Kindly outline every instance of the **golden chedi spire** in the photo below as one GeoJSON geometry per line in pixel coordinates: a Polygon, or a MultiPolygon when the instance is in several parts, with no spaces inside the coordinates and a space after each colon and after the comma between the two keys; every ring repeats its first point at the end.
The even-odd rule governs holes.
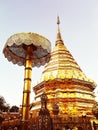
{"type": "Polygon", "coordinates": [[[62,37],[61,39],[60,27],[59,24],[60,26],[60,20],[58,15],[57,19],[58,29],[57,35],[57,39],[56,44],[58,44],[60,40],[61,41],[63,45],[62,37]]]}
{"type": "MultiPolygon", "coordinates": [[[[39,97],[43,92],[44,90],[48,98],[47,108],[48,108],[52,116],[50,116],[54,118],[54,115],[56,115],[57,119],[57,122],[62,123],[69,123],[69,117],[72,117],[70,121],[72,121],[73,125],[75,122],[73,124],[73,120],[76,121],[76,125],[78,119],[80,120],[84,112],[85,114],[86,112],[87,117],[91,117],[92,115],[92,107],[95,102],[95,97],[93,93],[93,91],[96,86],[94,82],[85,76],[85,75],[73,57],[70,52],[64,44],[64,43],[61,36],[60,27],[60,21],[58,16],[57,20],[58,28],[57,32],[57,36],[55,46],[52,52],[51,52],[49,61],[45,66],[44,70],[42,73],[42,79],[40,83],[33,87],[34,90],[36,95],[36,102],[40,104],[39,97]],[[57,104],[57,106],[54,105],[57,104]],[[59,120],[58,119],[60,119],[60,122],[59,120]]],[[[33,106],[33,110],[37,108],[38,106],[37,104],[34,108],[33,106]]],[[[52,120],[56,121],[56,119],[54,119],[52,120]]]]}
{"type": "Polygon", "coordinates": [[[55,46],[52,53],[51,54],[50,60],[45,67],[45,68],[42,74],[42,80],[47,80],[45,81],[52,80],[53,80],[57,78],[60,79],[73,79],[87,81],[88,83],[88,81],[92,83],[94,83],[91,79],[87,78],[84,73],[83,73],[81,69],[69,51],[64,44],[63,39],[62,41],[60,30],[60,20],[58,16],[57,18],[57,22],[58,26],[57,37],[55,46]]]}

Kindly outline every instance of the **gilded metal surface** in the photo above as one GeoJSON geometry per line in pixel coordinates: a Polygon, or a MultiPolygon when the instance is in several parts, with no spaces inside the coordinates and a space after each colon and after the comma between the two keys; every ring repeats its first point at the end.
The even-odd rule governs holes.
{"type": "Polygon", "coordinates": [[[35,67],[33,66],[38,66],[38,67],[45,64],[47,61],[48,63],[49,58],[49,54],[51,50],[51,48],[50,41],[44,37],[38,34],[34,33],[17,33],[19,34],[15,34],[10,37],[7,41],[5,46],[3,52],[5,56],[8,60],[8,61],[12,61],[14,63],[12,64],[25,65],[26,50],[25,49],[24,44],[25,46],[32,45],[36,48],[35,51],[33,49],[32,54],[32,58],[34,62],[33,62],[32,66],[35,67]]]}
{"type": "Polygon", "coordinates": [[[42,36],[39,35],[34,33],[19,33],[12,36],[8,39],[4,48],[3,52],[6,58],[10,61],[12,61],[12,63],[20,65],[24,65],[25,67],[24,84],[23,96],[22,109],[22,130],[27,130],[28,126],[29,115],[30,107],[30,97],[31,87],[31,83],[32,67],[36,66],[38,67],[45,64],[49,60],[50,48],[51,47],[50,44],[49,40],[48,40],[42,36]]]}
{"type": "Polygon", "coordinates": [[[32,47],[30,46],[28,46],[26,52],[27,50],[26,61],[25,70],[24,85],[23,95],[22,108],[22,121],[28,121],[29,117],[30,103],[30,97],[31,87],[31,83],[32,69],[32,62],[33,62],[31,57],[32,47]]]}
{"type": "Polygon", "coordinates": [[[51,54],[50,60],[49,61],[47,65],[46,65],[44,70],[42,74],[42,81],[44,81],[53,80],[57,78],[60,79],[76,79],[85,81],[89,82],[94,83],[94,81],[86,77],[86,76],[81,69],[69,51],[64,44],[64,42],[63,42],[61,37],[60,30],[59,26],[58,25],[58,30],[56,44],[52,53],[51,54]]]}
{"type": "MultiPolygon", "coordinates": [[[[51,115],[53,115],[53,111],[52,113],[53,107],[53,103],[56,103],[59,107],[59,114],[62,118],[68,116],[73,116],[73,117],[78,115],[82,116],[84,112],[85,113],[89,116],[92,116],[92,107],[95,102],[95,98],[93,92],[93,91],[96,86],[96,85],[93,80],[91,80],[88,78],[86,76],[83,72],[80,67],[75,60],[67,48],[62,40],[60,31],[59,24],[60,23],[58,20],[58,30],[56,42],[55,46],[52,53],[51,54],[49,62],[45,65],[45,68],[42,74],[42,82],[34,87],[34,90],[36,94],[36,101],[34,102],[41,102],[37,100],[38,97],[44,89],[46,91],[48,99],[48,108],[50,111],[51,115]]],[[[38,109],[36,104],[33,108],[33,111],[37,109],[38,109]]]]}

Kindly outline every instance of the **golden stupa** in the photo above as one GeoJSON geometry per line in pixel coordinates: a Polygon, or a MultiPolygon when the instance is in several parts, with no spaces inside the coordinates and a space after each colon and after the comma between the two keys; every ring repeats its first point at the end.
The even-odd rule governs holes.
{"type": "MultiPolygon", "coordinates": [[[[50,112],[51,117],[52,117],[54,122],[58,123],[58,128],[60,129],[64,127],[66,121],[66,125],[68,125],[70,121],[70,125],[71,129],[76,123],[76,126],[79,126],[79,122],[78,121],[83,119],[85,116],[88,120],[88,118],[93,118],[92,109],[93,105],[96,103],[95,98],[93,91],[94,90],[96,86],[95,82],[87,77],[86,76],[81,69],[67,48],[64,44],[64,43],[61,36],[59,24],[60,24],[59,16],[57,21],[58,27],[57,37],[55,46],[51,54],[49,62],[45,65],[45,68],[43,72],[42,71],[41,81],[40,83],[33,87],[35,94],[35,101],[32,106],[33,106],[32,109],[33,116],[35,117],[37,116],[41,106],[39,105],[41,104],[40,97],[44,91],[46,94],[48,99],[47,106],[47,107],[50,112]],[[60,124],[63,124],[61,128],[60,124]],[[54,119],[55,117],[56,115],[56,120],[54,119]]],[[[89,124],[88,126],[89,130],[90,130],[91,126],[89,124]]],[[[55,130],[57,126],[54,126],[54,128],[55,130]]],[[[86,129],[84,130],[87,130],[87,128],[85,127],[86,129]]]]}
{"type": "MultiPolygon", "coordinates": [[[[25,51],[24,44],[21,45],[20,44],[20,34],[19,34],[18,38],[19,47],[14,44],[9,45],[9,40],[4,50],[5,58],[6,56],[10,62],[11,60],[14,64],[25,65],[24,61],[23,52],[27,54],[28,54],[29,58],[27,57],[25,60],[27,64],[26,63],[25,70],[25,76],[24,80],[25,82],[23,94],[23,99],[22,110],[20,109],[19,113],[0,113],[0,129],[3,130],[9,130],[7,129],[16,130],[71,130],[98,130],[98,105],[96,101],[95,100],[95,96],[93,92],[96,87],[96,86],[95,82],[87,77],[86,76],[83,72],[80,67],[75,60],[70,52],[64,44],[63,40],[62,39],[59,25],[60,23],[59,17],[58,16],[57,22],[58,26],[57,37],[54,49],[50,54],[50,43],[47,39],[43,38],[38,35],[35,36],[35,34],[30,34],[32,33],[26,34],[26,35],[26,36],[31,35],[33,35],[34,37],[29,36],[29,43],[32,43],[28,46],[25,46],[27,49],[27,51],[25,51]],[[42,73],[40,82],[36,85],[32,87],[35,93],[35,97],[34,101],[30,105],[29,99],[30,101],[30,94],[31,76],[32,66],[38,66],[43,65],[46,63],[44,70],[42,73]],[[14,56],[12,52],[14,52],[18,57],[14,56]],[[32,60],[34,60],[33,64],[32,65],[32,60]],[[35,45],[30,45],[33,43],[35,45]],[[28,71],[30,73],[27,73],[27,69],[28,71]],[[33,54],[33,57],[30,55],[33,54]],[[35,47],[36,44],[36,49],[35,47]]],[[[21,39],[23,41],[25,40],[26,43],[28,43],[28,38],[22,36],[24,36],[25,35],[23,32],[21,39]]],[[[14,40],[14,42],[16,38],[16,34],[14,38],[12,36],[10,43],[14,40]]]]}

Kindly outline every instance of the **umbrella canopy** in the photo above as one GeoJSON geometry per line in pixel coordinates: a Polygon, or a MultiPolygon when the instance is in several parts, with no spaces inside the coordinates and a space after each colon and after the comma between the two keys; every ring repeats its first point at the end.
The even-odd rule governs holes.
{"type": "Polygon", "coordinates": [[[26,52],[26,47],[28,46],[32,46],[33,50],[32,48],[32,61],[33,59],[32,67],[36,66],[39,67],[42,65],[43,65],[49,61],[50,54],[49,56],[51,49],[51,45],[49,40],[42,36],[38,34],[34,33],[30,33],[32,32],[28,33],[20,33],[12,35],[7,41],[3,50],[3,52],[5,56],[8,60],[8,61],[12,61],[13,64],[17,64],[21,66],[21,65],[25,65],[25,61],[27,50],[26,52]]]}

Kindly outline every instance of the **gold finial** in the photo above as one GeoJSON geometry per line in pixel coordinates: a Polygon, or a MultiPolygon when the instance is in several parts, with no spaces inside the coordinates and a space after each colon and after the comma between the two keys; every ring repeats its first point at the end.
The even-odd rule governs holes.
{"type": "Polygon", "coordinates": [[[60,25],[60,20],[58,15],[57,19],[58,29],[57,37],[56,46],[58,43],[62,43],[63,45],[63,42],[59,42],[57,41],[62,41],[60,30],[59,23],[60,25]]]}
{"type": "Polygon", "coordinates": [[[57,20],[58,28],[58,32],[60,32],[60,26],[59,28],[60,21],[59,16],[57,16],[57,20]]]}
{"type": "Polygon", "coordinates": [[[60,24],[60,20],[58,15],[57,20],[57,24],[59,25],[60,24]]]}

